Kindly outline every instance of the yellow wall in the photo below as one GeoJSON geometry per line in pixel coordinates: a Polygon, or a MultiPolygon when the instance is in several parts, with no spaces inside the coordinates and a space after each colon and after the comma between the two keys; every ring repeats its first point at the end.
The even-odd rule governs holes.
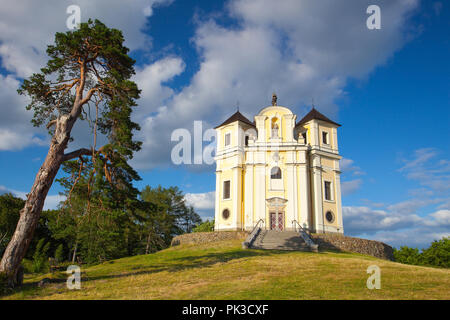
{"type": "MultiPolygon", "coordinates": [[[[245,200],[245,183],[252,183],[254,195],[252,206],[255,210],[256,200],[256,172],[254,171],[252,176],[253,181],[245,181],[244,165],[237,161],[240,153],[228,154],[229,158],[218,160],[217,165],[218,176],[220,180],[218,194],[219,192],[218,207],[218,215],[216,219],[223,229],[242,228],[244,223],[245,200]],[[230,180],[230,200],[223,200],[223,184],[225,180],[230,180]],[[228,209],[231,216],[227,219],[223,219],[222,215],[223,209],[228,209]]],[[[338,161],[331,154],[331,159],[321,155],[322,179],[321,191],[324,198],[324,180],[332,181],[333,201],[322,200],[323,213],[323,224],[337,226],[339,221],[336,197],[336,175],[334,161],[338,161]],[[326,221],[325,214],[328,210],[332,211],[335,219],[331,224],[326,221]]],[[[287,168],[285,162],[287,158],[285,151],[278,151],[279,157],[278,165],[282,172],[283,190],[271,190],[270,169],[276,164],[273,160],[274,151],[266,152],[265,198],[278,197],[288,199],[288,189],[287,168]]],[[[261,115],[265,116],[264,124],[266,141],[271,141],[272,125],[272,117],[276,116],[280,130],[279,135],[283,142],[287,142],[286,121],[295,121],[291,112],[283,107],[268,107],[262,111],[261,115]],[[290,115],[289,120],[285,119],[284,115],[290,115]]],[[[320,146],[324,146],[322,140],[322,132],[326,131],[328,135],[329,147],[336,150],[333,132],[333,126],[320,121],[316,122],[311,121],[303,126],[300,130],[305,129],[307,133],[307,143],[311,145],[313,141],[317,141],[320,146]]],[[[225,147],[225,134],[230,133],[231,137],[230,145],[226,147],[232,149],[238,145],[238,130],[243,124],[236,122],[218,128],[219,141],[218,150],[222,151],[225,147]]],[[[309,179],[309,218],[311,226],[315,226],[314,215],[315,210],[314,203],[314,184],[312,172],[309,171],[307,179],[309,179]]],[[[300,215],[305,214],[302,210],[301,193],[305,186],[298,184],[297,189],[296,211],[300,215]]],[[[265,205],[266,222],[270,222],[269,208],[265,205]]],[[[296,167],[296,178],[300,177],[300,167],[296,167]]],[[[297,160],[302,160],[299,151],[295,156],[297,160]]],[[[253,209],[253,222],[258,214],[253,209]]],[[[287,216],[285,212],[285,227],[291,227],[286,222],[287,216]]],[[[310,171],[310,163],[306,163],[310,171]]],[[[309,162],[309,155],[307,161],[309,162]]],[[[255,170],[253,166],[250,167],[255,170]]]]}
{"type": "Polygon", "coordinates": [[[330,147],[334,149],[335,147],[335,142],[333,136],[332,130],[332,126],[326,124],[322,122],[320,122],[319,125],[319,145],[322,147],[330,147]],[[328,134],[328,138],[329,144],[327,145],[323,143],[322,134],[322,132],[327,132],[328,134]]]}
{"type": "MultiPolygon", "coordinates": [[[[335,177],[336,173],[328,168],[324,168],[322,175],[322,190],[324,190],[324,181],[328,181],[332,182],[332,191],[331,189],[332,197],[332,201],[325,200],[325,196],[324,191],[322,191],[323,195],[323,199],[322,203],[323,209],[324,225],[332,225],[336,226],[338,224],[337,213],[336,190],[336,181],[335,177]],[[329,210],[332,211],[335,218],[332,223],[328,222],[325,217],[325,213],[329,210]]],[[[327,163],[333,160],[327,159],[322,157],[321,161],[327,163]]]]}

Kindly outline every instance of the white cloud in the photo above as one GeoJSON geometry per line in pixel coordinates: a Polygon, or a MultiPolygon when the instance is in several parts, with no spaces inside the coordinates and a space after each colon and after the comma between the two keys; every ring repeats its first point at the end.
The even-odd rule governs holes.
{"type": "Polygon", "coordinates": [[[408,179],[418,181],[420,185],[431,189],[440,193],[447,194],[450,189],[450,161],[446,159],[438,159],[440,152],[433,148],[424,148],[415,150],[412,158],[403,160],[404,166],[399,169],[399,171],[405,174],[408,179]]]}
{"type": "MultiPolygon", "coordinates": [[[[343,89],[348,77],[364,77],[377,66],[383,63],[406,42],[405,29],[407,17],[417,5],[416,0],[382,1],[383,13],[383,27],[376,32],[370,31],[365,27],[366,9],[370,1],[337,2],[288,1],[280,2],[245,0],[229,1],[226,14],[239,22],[237,26],[223,27],[212,18],[198,23],[192,43],[197,49],[200,61],[200,67],[187,86],[177,93],[163,83],[184,71],[184,63],[178,57],[167,57],[138,69],[136,80],[144,91],[135,115],[143,129],[137,136],[144,142],[142,151],[138,154],[134,163],[138,169],[148,169],[156,166],[170,165],[170,133],[177,128],[191,128],[193,120],[204,120],[204,129],[213,126],[231,114],[238,99],[244,113],[251,118],[262,107],[268,104],[272,92],[277,91],[280,103],[299,111],[314,98],[319,108],[333,118],[338,112],[333,102],[344,94],[343,89]]],[[[119,0],[38,2],[30,0],[12,3],[1,0],[0,54],[4,67],[20,78],[40,69],[45,61],[45,46],[52,42],[55,31],[66,31],[66,8],[70,3],[81,6],[82,22],[89,17],[98,18],[109,26],[123,30],[127,45],[132,49],[150,50],[151,46],[151,37],[142,32],[147,18],[152,15],[154,6],[172,3],[165,0],[139,0],[125,3],[119,0]]],[[[24,104],[16,102],[11,107],[23,109],[24,104]]],[[[76,134],[84,135],[85,129],[77,129],[76,134]]],[[[11,144],[3,143],[4,148],[11,148],[11,144]]],[[[32,141],[30,135],[24,141],[32,141]]],[[[19,135],[23,131],[13,131],[19,135]]],[[[23,124],[30,125],[24,119],[23,124]]]]}
{"type": "MultiPolygon", "coordinates": [[[[42,1],[24,0],[13,2],[4,0],[0,0],[0,56],[2,67],[11,73],[7,76],[0,75],[0,112],[3,116],[0,120],[0,150],[17,150],[35,144],[41,145],[46,144],[46,132],[35,128],[29,123],[33,112],[24,110],[28,101],[23,97],[19,97],[16,91],[19,85],[19,79],[30,76],[34,72],[38,72],[40,68],[44,66],[47,58],[46,53],[46,46],[53,43],[55,32],[67,32],[66,21],[69,16],[66,12],[68,5],[79,5],[81,10],[81,21],[85,22],[90,18],[94,19],[98,18],[108,26],[122,30],[125,38],[125,43],[130,49],[146,51],[151,49],[151,37],[143,32],[145,28],[148,17],[152,15],[152,10],[154,6],[171,4],[172,0],[138,0],[125,2],[118,0],[104,0],[92,1],[84,0],[62,1],[42,1]],[[36,136],[40,133],[44,138],[36,136]]],[[[81,140],[86,140],[85,128],[76,128],[73,134],[77,137],[81,135],[81,140]]]]}
{"type": "Polygon", "coordinates": [[[356,180],[346,181],[342,181],[341,184],[341,191],[343,196],[348,195],[353,193],[357,191],[360,187],[362,183],[362,180],[360,179],[354,179],[356,180]]]}
{"type": "Polygon", "coordinates": [[[196,209],[199,210],[210,210],[214,209],[215,203],[215,191],[210,191],[212,192],[200,193],[186,193],[185,198],[187,205],[192,206],[196,209]]]}
{"type": "Polygon", "coordinates": [[[340,161],[340,168],[343,173],[350,173],[353,175],[359,176],[361,175],[365,175],[365,172],[362,171],[361,168],[355,165],[354,164],[354,160],[346,158],[342,158],[340,161]]]}
{"type": "MultiPolygon", "coordinates": [[[[45,198],[44,206],[43,210],[57,209],[57,207],[60,202],[65,200],[66,198],[65,196],[57,195],[47,195],[46,200],[45,198]]],[[[0,194],[10,193],[14,195],[16,197],[26,200],[27,194],[26,192],[10,189],[4,186],[0,185],[0,194]]]]}
{"type": "Polygon", "coordinates": [[[45,61],[45,55],[46,46],[53,42],[55,32],[67,32],[66,21],[69,16],[66,12],[68,5],[78,5],[81,10],[81,21],[85,22],[90,18],[99,19],[107,25],[122,30],[128,47],[133,50],[138,49],[145,49],[151,45],[151,38],[141,31],[145,26],[146,20],[152,13],[152,6],[168,4],[173,0],[137,0],[125,2],[118,0],[98,0],[94,2],[87,0],[55,1],[43,1],[23,0],[16,2],[1,0],[0,23],[0,55],[5,68],[21,77],[29,76],[33,72],[38,71],[45,61]]]}
{"type": "Polygon", "coordinates": [[[343,207],[344,227],[346,235],[362,237],[382,241],[395,246],[406,245],[411,246],[426,247],[434,240],[438,240],[444,236],[450,236],[450,210],[438,210],[425,215],[418,215],[417,211],[431,202],[423,202],[412,199],[413,200],[403,202],[389,206],[386,210],[373,209],[365,206],[357,207],[347,206],[343,207]]]}
{"type": "Polygon", "coordinates": [[[155,114],[143,120],[142,135],[146,137],[144,145],[152,151],[143,151],[138,169],[147,169],[157,166],[170,164],[170,133],[177,128],[191,128],[193,120],[204,120],[204,127],[212,127],[232,114],[238,100],[244,114],[251,118],[263,107],[269,104],[272,92],[277,91],[280,105],[291,107],[300,117],[313,96],[318,107],[330,117],[336,117],[337,108],[333,101],[343,95],[346,81],[349,77],[365,77],[378,66],[386,62],[392,54],[404,44],[407,38],[407,17],[417,5],[417,1],[410,0],[398,1],[382,1],[383,21],[382,29],[375,32],[368,30],[365,23],[367,7],[371,1],[348,1],[344,2],[328,1],[285,1],[281,2],[246,0],[229,1],[226,14],[238,20],[238,24],[228,27],[221,25],[213,18],[200,21],[192,41],[200,57],[200,67],[188,85],[166,102],[155,114]]]}
{"type": "Polygon", "coordinates": [[[20,82],[11,75],[4,76],[0,74],[0,95],[1,99],[0,104],[0,151],[5,150],[17,150],[32,144],[36,144],[41,145],[45,143],[42,138],[44,133],[42,130],[36,130],[30,122],[32,112],[26,111],[25,106],[27,105],[27,101],[24,97],[18,96],[17,91],[20,82]],[[40,136],[36,135],[40,132],[40,136]]]}
{"type": "Polygon", "coordinates": [[[58,206],[61,202],[66,200],[66,197],[61,195],[47,195],[44,205],[44,210],[48,210],[57,209],[58,206]]]}

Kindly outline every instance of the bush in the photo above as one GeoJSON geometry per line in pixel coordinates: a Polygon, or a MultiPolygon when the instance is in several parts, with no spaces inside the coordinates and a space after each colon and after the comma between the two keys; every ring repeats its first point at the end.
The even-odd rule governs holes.
{"type": "Polygon", "coordinates": [[[0,295],[5,294],[8,292],[8,286],[7,277],[5,273],[0,273],[0,295]]]}
{"type": "Polygon", "coordinates": [[[62,263],[64,260],[64,249],[63,244],[60,244],[55,251],[54,257],[57,263],[62,263]]]}
{"type": "Polygon", "coordinates": [[[421,256],[418,249],[416,248],[410,248],[406,246],[403,246],[399,249],[395,249],[395,247],[393,252],[395,261],[398,262],[406,264],[420,265],[421,263],[421,256]]]}
{"type": "Polygon", "coordinates": [[[207,220],[206,221],[202,223],[193,229],[192,232],[210,232],[214,231],[214,220],[211,221],[207,220]]]}
{"type": "Polygon", "coordinates": [[[406,246],[402,246],[399,250],[394,248],[394,257],[395,261],[406,264],[421,265],[441,267],[448,268],[450,267],[450,238],[445,237],[440,240],[434,240],[428,249],[423,249],[421,253],[417,248],[410,248],[406,246]]]}
{"type": "Polygon", "coordinates": [[[433,241],[431,245],[428,249],[423,250],[422,254],[422,262],[427,265],[437,266],[446,268],[450,268],[450,238],[445,238],[445,237],[440,240],[433,241]]]}
{"type": "Polygon", "coordinates": [[[48,258],[47,253],[50,247],[50,242],[45,243],[45,239],[43,238],[44,239],[40,239],[36,247],[35,251],[33,255],[32,266],[32,272],[35,273],[43,272],[44,270],[48,269],[48,258]]]}

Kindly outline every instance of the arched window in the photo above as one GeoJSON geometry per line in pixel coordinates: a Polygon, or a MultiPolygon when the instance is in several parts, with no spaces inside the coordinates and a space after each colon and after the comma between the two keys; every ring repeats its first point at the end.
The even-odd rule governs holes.
{"type": "Polygon", "coordinates": [[[271,179],[281,179],[282,177],[281,173],[281,169],[278,167],[273,167],[271,170],[271,179]]]}

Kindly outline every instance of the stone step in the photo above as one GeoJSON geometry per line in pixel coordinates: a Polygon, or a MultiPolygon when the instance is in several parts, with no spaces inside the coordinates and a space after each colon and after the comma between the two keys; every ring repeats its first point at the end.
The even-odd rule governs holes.
{"type": "Polygon", "coordinates": [[[276,250],[293,251],[311,251],[311,249],[307,246],[290,247],[286,246],[252,246],[252,249],[272,250],[276,250]]]}
{"type": "Polygon", "coordinates": [[[311,251],[311,249],[305,242],[298,232],[287,231],[261,230],[259,234],[251,247],[255,249],[277,250],[304,251],[311,251]]]}

